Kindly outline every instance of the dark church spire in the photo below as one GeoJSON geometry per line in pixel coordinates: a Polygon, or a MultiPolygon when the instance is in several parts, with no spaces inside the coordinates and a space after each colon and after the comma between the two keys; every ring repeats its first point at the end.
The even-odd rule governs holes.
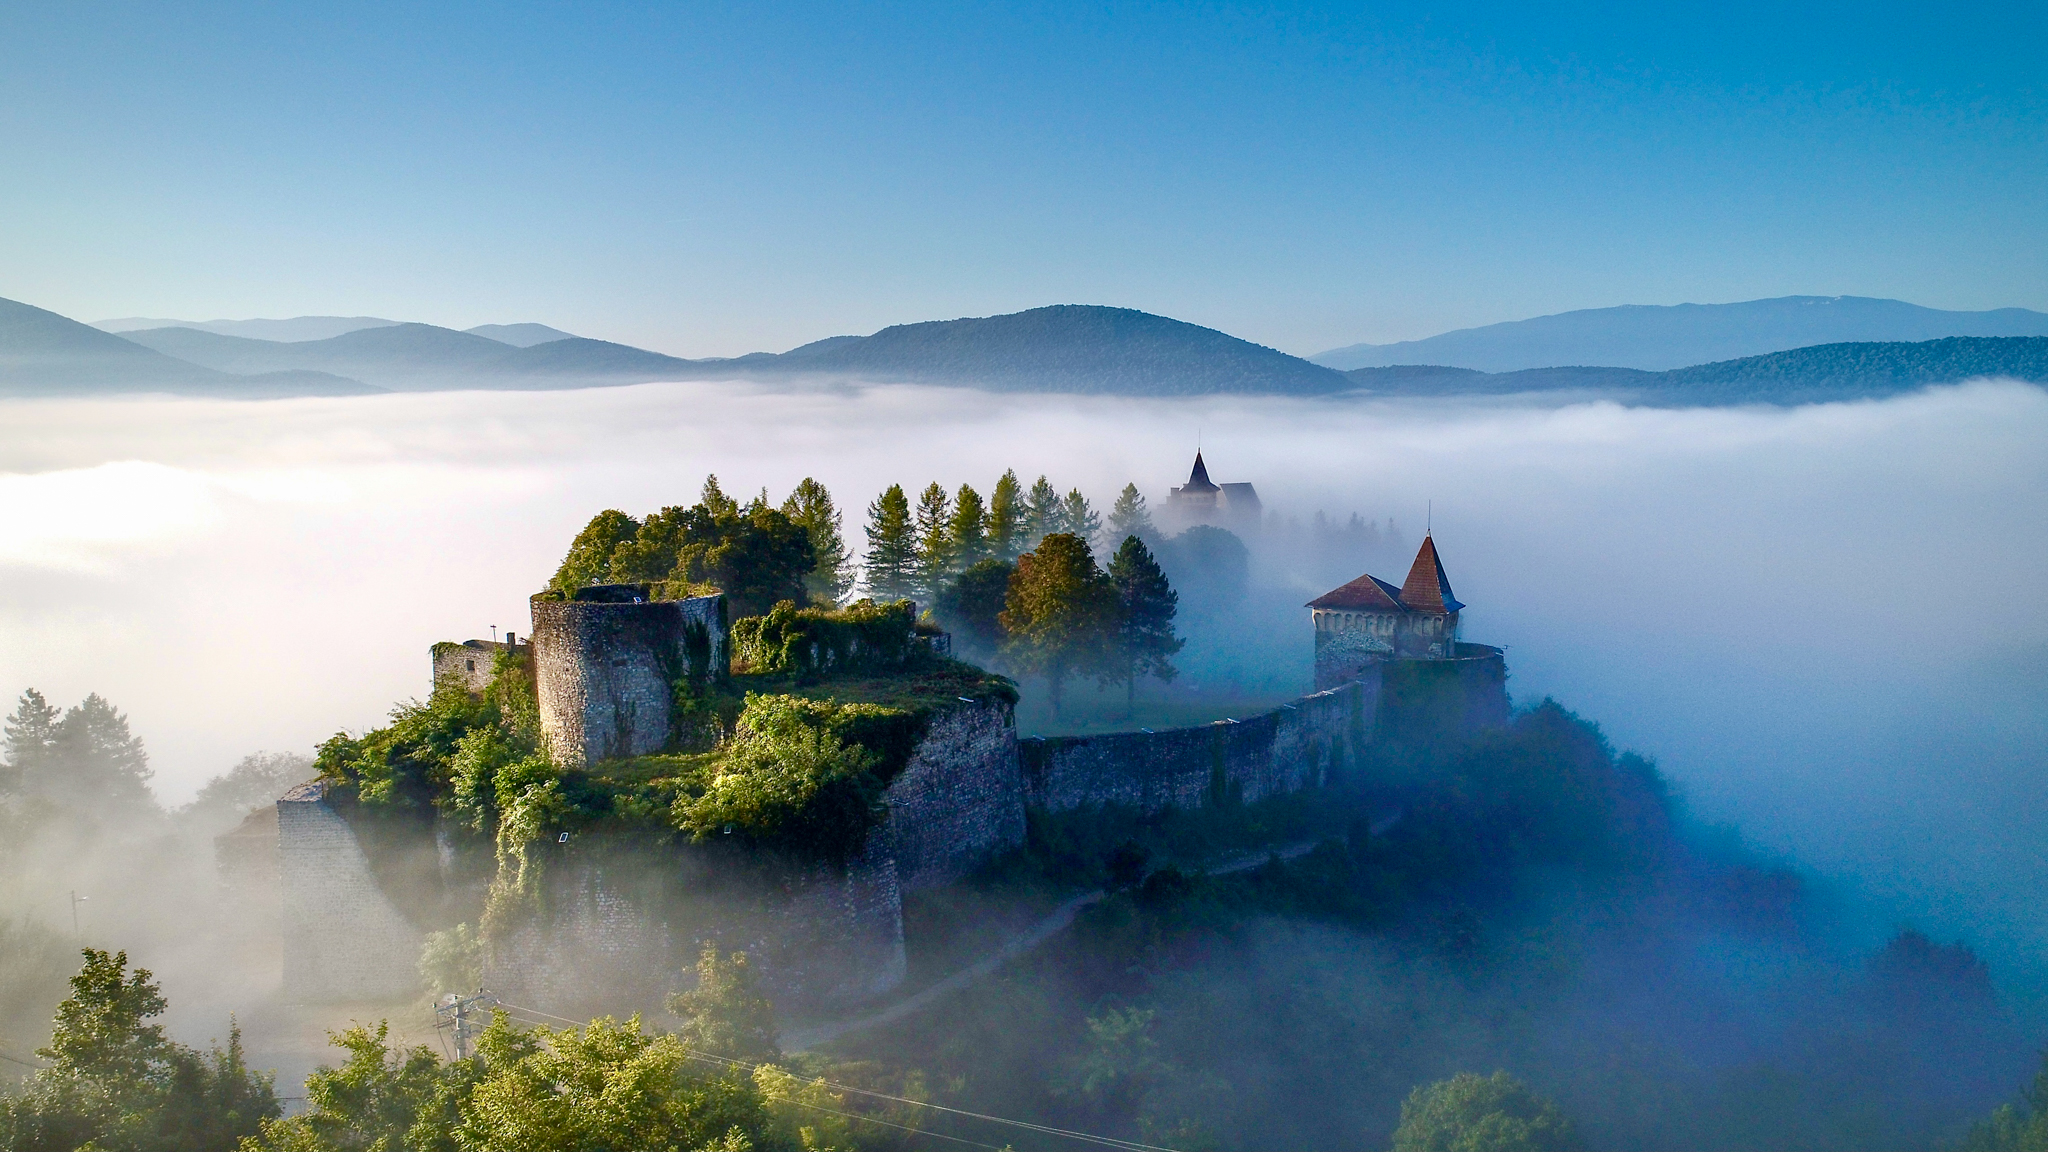
{"type": "Polygon", "coordinates": [[[1186,492],[1210,492],[1217,491],[1217,486],[1210,481],[1200,449],[1198,449],[1188,483],[1181,491],[1186,492]]]}

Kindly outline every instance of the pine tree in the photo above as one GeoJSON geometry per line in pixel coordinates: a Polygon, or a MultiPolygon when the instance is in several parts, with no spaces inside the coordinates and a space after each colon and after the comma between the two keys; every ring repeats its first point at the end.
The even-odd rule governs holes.
{"type": "Polygon", "coordinates": [[[1186,643],[1173,634],[1178,598],[1149,549],[1136,534],[1126,536],[1107,570],[1117,598],[1117,629],[1115,641],[1116,676],[1127,685],[1127,715],[1135,708],[1135,680],[1148,675],[1169,683],[1179,674],[1169,659],[1186,643]]]}
{"type": "Polygon", "coordinates": [[[1092,543],[1100,534],[1102,523],[1100,515],[1093,511],[1089,501],[1078,489],[1071,489],[1060,505],[1061,531],[1078,536],[1092,543]]]}
{"type": "MultiPolygon", "coordinates": [[[[740,513],[740,508],[736,501],[724,493],[715,474],[708,475],[701,491],[699,504],[714,518],[723,519],[737,518],[740,513]]],[[[765,502],[765,488],[762,497],[765,502]]]]}
{"type": "Polygon", "coordinates": [[[1057,492],[1042,474],[1033,484],[1026,499],[1022,543],[1023,550],[1035,549],[1040,541],[1047,535],[1061,530],[1062,508],[1057,492]]]}
{"type": "Polygon", "coordinates": [[[796,486],[780,510],[793,522],[803,527],[809,536],[816,556],[816,564],[806,583],[812,595],[819,599],[835,603],[844,599],[853,586],[852,567],[842,533],[842,517],[826,487],[813,478],[807,477],[796,486]]]}
{"type": "Polygon", "coordinates": [[[962,484],[958,490],[949,527],[949,542],[951,553],[948,575],[956,575],[984,559],[989,558],[988,519],[981,497],[970,485],[962,484]]]}
{"type": "Polygon", "coordinates": [[[1145,499],[1133,483],[1127,483],[1115,502],[1108,519],[1109,536],[1114,539],[1136,536],[1146,539],[1157,539],[1158,532],[1150,516],[1145,499]]]}
{"type": "Polygon", "coordinates": [[[131,733],[127,718],[101,696],[93,694],[69,710],[53,729],[52,755],[37,790],[79,812],[153,812],[158,808],[147,783],[151,775],[142,741],[131,733]]]}
{"type": "Polygon", "coordinates": [[[4,728],[4,749],[0,749],[0,796],[19,791],[42,771],[53,753],[60,710],[47,702],[40,692],[32,688],[23,694],[14,713],[6,718],[4,728]]]}
{"type": "Polygon", "coordinates": [[[1100,673],[1111,654],[1117,615],[1116,592],[1095,561],[1086,541],[1074,534],[1054,533],[1044,538],[1037,549],[1020,557],[1008,587],[999,621],[1009,638],[1004,652],[1022,671],[1045,676],[1054,714],[1059,715],[1065,679],[1072,675],[1100,673]]]}
{"type": "Polygon", "coordinates": [[[925,606],[929,605],[951,569],[952,551],[950,524],[952,514],[950,499],[944,489],[935,481],[922,491],[916,512],[915,523],[917,546],[916,577],[919,601],[925,606]]]}
{"type": "Polygon", "coordinates": [[[1006,471],[993,487],[988,510],[988,539],[992,558],[1012,562],[1023,549],[1023,525],[1022,488],[1012,468],[1006,471]]]}
{"type": "Polygon", "coordinates": [[[908,501],[901,485],[893,485],[868,507],[866,532],[868,548],[865,558],[864,582],[868,595],[875,600],[886,603],[914,596],[917,563],[916,542],[908,501]]]}

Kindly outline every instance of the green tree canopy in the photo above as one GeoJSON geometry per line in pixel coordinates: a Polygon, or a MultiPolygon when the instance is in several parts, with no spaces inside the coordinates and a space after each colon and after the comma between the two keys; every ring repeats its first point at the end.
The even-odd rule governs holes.
{"type": "Polygon", "coordinates": [[[1144,497],[1133,483],[1127,483],[1112,506],[1107,525],[1111,538],[1120,539],[1131,536],[1137,536],[1148,541],[1157,539],[1158,533],[1150,514],[1144,497]]]}
{"type": "Polygon", "coordinates": [[[1015,564],[999,559],[986,559],[970,567],[941,591],[934,604],[934,617],[955,636],[955,642],[984,654],[994,654],[1000,649],[1005,635],[1000,619],[1015,564]]]}
{"type": "Polygon", "coordinates": [[[729,752],[702,797],[679,796],[672,812],[675,825],[702,841],[731,831],[752,840],[813,856],[843,859],[859,850],[872,823],[885,784],[874,774],[883,761],[879,754],[847,738],[846,724],[873,705],[838,705],[791,696],[749,694],[729,752]]]}
{"type": "Polygon", "coordinates": [[[641,527],[639,521],[619,510],[606,510],[597,514],[575,537],[566,556],[548,585],[549,589],[565,593],[592,584],[612,581],[612,558],[620,546],[632,542],[641,527]]]}
{"type": "Polygon", "coordinates": [[[807,578],[807,587],[814,598],[831,603],[839,603],[852,591],[853,569],[842,531],[842,517],[826,487],[813,478],[807,477],[796,486],[780,510],[792,522],[802,527],[810,539],[815,557],[814,567],[807,578]]]}
{"type": "Polygon", "coordinates": [[[773,1005],[760,991],[746,952],[723,954],[715,944],[704,945],[696,967],[697,983],[693,989],[670,995],[666,1005],[670,1012],[686,1021],[678,1035],[688,1047],[717,1056],[754,1063],[774,1061],[780,1058],[773,1005]]]}
{"type": "Polygon", "coordinates": [[[14,1152],[70,1152],[87,1147],[98,1152],[206,1152],[231,1147],[280,1111],[269,1078],[246,1068],[239,1029],[231,1023],[229,1045],[204,1054],[167,1040],[160,1025],[150,1023],[167,1005],[149,970],[128,970],[126,954],[84,949],[85,964],[71,980],[71,995],[59,1005],[50,1044],[37,1052],[51,1064],[35,1073],[23,1093],[0,1100],[0,1146],[14,1152]]]}
{"type": "Polygon", "coordinates": [[[913,597],[917,591],[917,540],[906,495],[901,485],[892,485],[868,507],[866,533],[868,548],[865,558],[864,582],[869,596],[879,602],[892,602],[913,597]]]}
{"type": "Polygon", "coordinates": [[[1059,530],[1092,542],[1099,536],[1103,524],[1100,515],[1094,511],[1086,497],[1077,488],[1070,490],[1060,503],[1058,520],[1059,530]]]}
{"type": "Polygon", "coordinates": [[[22,790],[29,779],[41,772],[54,753],[56,742],[56,727],[61,715],[61,710],[48,702],[39,691],[30,687],[19,699],[16,710],[6,718],[4,726],[4,747],[0,747],[0,796],[22,790]]]}
{"type": "Polygon", "coordinates": [[[1008,636],[1004,654],[1022,671],[1045,676],[1055,715],[1060,707],[1064,682],[1070,675],[1097,673],[1109,659],[1116,621],[1116,594],[1108,578],[1097,565],[1085,539],[1071,533],[1054,533],[1041,540],[1036,550],[1020,557],[1009,583],[1000,622],[1008,636]]]}
{"type": "Polygon", "coordinates": [[[948,575],[954,575],[989,557],[988,515],[980,495],[970,485],[962,484],[955,495],[953,514],[949,526],[949,541],[950,551],[948,575]]]}
{"type": "Polygon", "coordinates": [[[1577,1147],[1570,1124],[1557,1107],[1502,1070],[1487,1078],[1468,1072],[1414,1090],[1401,1108],[1401,1121],[1393,1140],[1394,1152],[1566,1152],[1577,1147]]]}
{"type": "Polygon", "coordinates": [[[1134,708],[1135,682],[1140,677],[1149,675],[1169,684],[1179,673],[1170,660],[1186,643],[1175,635],[1174,626],[1178,598],[1149,549],[1137,535],[1126,536],[1107,569],[1116,597],[1116,627],[1112,675],[1127,685],[1127,710],[1134,708]]]}
{"type": "Polygon", "coordinates": [[[915,515],[915,527],[917,543],[917,598],[921,604],[928,605],[952,568],[953,552],[951,529],[952,510],[949,496],[938,483],[932,482],[921,493],[915,515]]]}
{"type": "Polygon", "coordinates": [[[1030,488],[1024,503],[1024,530],[1019,547],[1020,552],[1034,549],[1044,536],[1061,530],[1062,508],[1058,492],[1042,474],[1030,488]]]}
{"type": "Polygon", "coordinates": [[[1023,536],[1024,522],[1023,493],[1014,469],[1009,469],[996,482],[989,500],[987,531],[991,558],[1011,562],[1024,548],[1023,536]]]}

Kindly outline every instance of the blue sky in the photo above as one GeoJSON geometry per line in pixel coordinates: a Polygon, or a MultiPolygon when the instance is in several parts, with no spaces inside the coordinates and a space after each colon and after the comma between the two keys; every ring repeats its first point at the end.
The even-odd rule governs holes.
{"type": "Polygon", "coordinates": [[[1299,353],[1581,307],[1839,293],[1897,297],[1944,308],[2048,307],[2048,15],[2011,0],[2001,5],[1387,4],[1373,7],[876,5],[12,5],[0,18],[0,293],[86,319],[141,314],[195,319],[357,312],[455,325],[533,320],[685,355],[735,354],[908,321],[1076,302],[1128,305],[1187,319],[1299,353]]]}

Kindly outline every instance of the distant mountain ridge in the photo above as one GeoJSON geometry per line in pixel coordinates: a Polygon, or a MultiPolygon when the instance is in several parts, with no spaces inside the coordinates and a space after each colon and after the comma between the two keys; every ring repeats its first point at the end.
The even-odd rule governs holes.
{"type": "Polygon", "coordinates": [[[1890,396],[1928,386],[1994,376],[2048,385],[2048,337],[1952,337],[1920,342],[1849,342],[1816,346],[1658,372],[1612,367],[1554,367],[1493,374],[1453,366],[1405,365],[1354,369],[1344,374],[1360,389],[1384,396],[1429,396],[1579,392],[1657,406],[1711,406],[1754,403],[1797,404],[1890,396]]]}
{"type": "Polygon", "coordinates": [[[1806,402],[1882,395],[1984,375],[2048,382],[2048,337],[1951,337],[1919,342],[1839,342],[1660,371],[1614,366],[1564,366],[1491,373],[1460,366],[1417,364],[1374,366],[1341,372],[1205,327],[1130,309],[1062,304],[1013,314],[889,326],[869,336],[833,336],[784,352],[697,361],[570,335],[540,325],[488,326],[467,333],[425,324],[381,323],[317,340],[265,341],[180,325],[110,334],[29,305],[0,301],[0,395],[81,395],[147,391],[236,396],[341,395],[378,391],[557,389],[701,379],[933,384],[988,390],[1164,397],[1224,394],[1306,396],[1359,393],[1387,396],[1481,395],[1513,393],[1584,394],[1655,405],[1806,402]]]}
{"type": "Polygon", "coordinates": [[[144,330],[172,327],[188,328],[224,335],[271,341],[290,342],[324,339],[365,328],[396,325],[398,321],[374,317],[301,316],[287,319],[214,320],[202,322],[136,317],[122,318],[93,322],[91,326],[110,333],[121,334],[144,330]]]}
{"type": "Polygon", "coordinates": [[[177,394],[245,398],[361,394],[381,391],[354,380],[315,371],[262,372],[249,374],[223,372],[170,356],[43,309],[0,298],[0,396],[56,396],[153,391],[177,394]]]}
{"type": "Polygon", "coordinates": [[[1309,357],[1314,362],[1342,370],[1393,365],[1441,365],[1497,373],[1556,366],[1599,365],[1659,371],[1826,344],[1853,342],[1918,342],[1956,336],[2048,336],[2048,314],[2017,308],[1977,312],[1935,310],[1892,299],[1795,296],[1727,304],[1622,307],[1582,310],[1461,330],[1418,340],[1381,345],[1357,344],[1309,357]]]}

